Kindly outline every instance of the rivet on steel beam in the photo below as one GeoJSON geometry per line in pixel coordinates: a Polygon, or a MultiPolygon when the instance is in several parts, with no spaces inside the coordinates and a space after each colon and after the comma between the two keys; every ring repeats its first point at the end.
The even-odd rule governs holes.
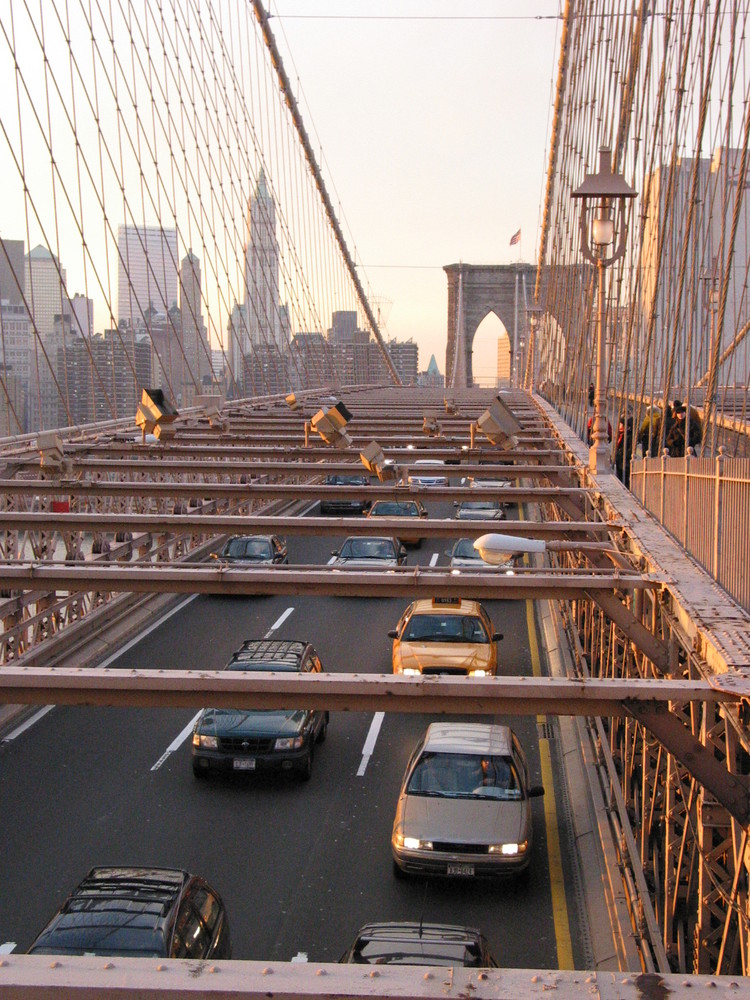
{"type": "Polygon", "coordinates": [[[425,980],[430,980],[433,978],[433,974],[429,972],[425,972],[423,976],[424,981],[425,980]]]}
{"type": "Polygon", "coordinates": [[[327,973],[325,969],[319,969],[317,970],[316,971],[316,975],[319,976],[325,976],[327,973]]]}
{"type": "Polygon", "coordinates": [[[104,964],[103,968],[104,970],[108,970],[114,968],[114,964],[112,962],[108,962],[104,964]]]}
{"type": "Polygon", "coordinates": [[[214,966],[210,966],[208,970],[209,973],[217,973],[220,971],[218,967],[214,966]]]}
{"type": "Polygon", "coordinates": [[[57,961],[52,961],[54,962],[51,962],[49,967],[53,969],[58,967],[62,964],[61,963],[57,961]]]}
{"type": "Polygon", "coordinates": [[[535,975],[531,977],[531,981],[532,983],[536,983],[540,981],[541,977],[539,975],[535,975]]]}
{"type": "Polygon", "coordinates": [[[273,970],[269,967],[265,967],[262,971],[262,975],[268,975],[273,974],[273,970]]]}
{"type": "Polygon", "coordinates": [[[372,970],[369,974],[370,979],[371,978],[375,978],[379,977],[380,973],[376,970],[372,970]]]}
{"type": "Polygon", "coordinates": [[[477,977],[479,981],[483,981],[488,979],[488,975],[484,972],[480,972],[477,977]]]}
{"type": "Polygon", "coordinates": [[[167,970],[167,966],[161,963],[156,966],[156,970],[162,972],[160,971],[165,971],[167,970]]]}
{"type": "Polygon", "coordinates": [[[8,963],[8,962],[2,959],[0,959],[0,968],[5,967],[8,963]]]}

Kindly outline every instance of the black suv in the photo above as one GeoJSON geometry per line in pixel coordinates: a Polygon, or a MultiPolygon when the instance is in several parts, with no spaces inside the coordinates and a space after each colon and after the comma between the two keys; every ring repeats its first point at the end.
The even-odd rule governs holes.
{"type": "MultiPolygon", "coordinates": [[[[333,498],[320,500],[320,514],[361,514],[369,509],[370,501],[364,499],[333,498]]],[[[325,486],[350,486],[369,487],[370,483],[369,478],[363,475],[339,474],[328,474],[323,481],[325,486]]]]}
{"type": "Polygon", "coordinates": [[[179,869],[123,867],[98,867],[92,869],[29,948],[29,954],[122,956],[206,959],[231,957],[230,933],[225,907],[218,893],[201,878],[179,869]]]}
{"type": "Polygon", "coordinates": [[[354,943],[339,961],[343,963],[447,966],[495,968],[497,964],[490,952],[487,941],[478,929],[454,925],[411,922],[392,922],[388,923],[371,923],[361,928],[354,943]]]}
{"type": "MultiPolygon", "coordinates": [[[[315,743],[322,743],[326,738],[329,716],[328,711],[310,710],[207,708],[202,711],[195,725],[192,740],[192,765],[195,776],[204,777],[211,771],[254,772],[264,770],[296,771],[304,781],[311,777],[315,743]]],[[[321,672],[323,668],[313,646],[303,640],[246,640],[231,658],[225,670],[321,672]]]]}

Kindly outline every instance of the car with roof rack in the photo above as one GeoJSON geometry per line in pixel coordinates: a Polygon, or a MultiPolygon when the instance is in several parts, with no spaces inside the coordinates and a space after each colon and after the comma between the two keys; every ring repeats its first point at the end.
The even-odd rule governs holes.
{"type": "Polygon", "coordinates": [[[347,964],[398,965],[413,965],[441,967],[496,968],[497,963],[490,951],[486,938],[477,928],[449,924],[403,921],[397,922],[369,923],[361,928],[354,942],[339,961],[347,964]]]}
{"type": "MultiPolygon", "coordinates": [[[[364,514],[369,508],[371,501],[363,497],[357,499],[324,497],[320,501],[320,513],[340,515],[353,514],[364,514]]],[[[370,485],[370,480],[368,476],[360,474],[345,474],[336,473],[325,476],[323,484],[327,486],[354,486],[367,489],[370,485]]]]}
{"type": "Polygon", "coordinates": [[[53,918],[32,943],[27,954],[48,955],[80,955],[214,959],[231,958],[231,938],[226,910],[220,895],[201,877],[180,869],[141,867],[94,867],[70,894],[53,918]]]}
{"type": "MultiPolygon", "coordinates": [[[[194,776],[202,778],[213,772],[255,773],[263,771],[294,772],[304,781],[311,777],[315,745],[326,740],[329,712],[320,710],[206,708],[200,714],[194,726],[192,741],[192,764],[194,776]]],[[[313,646],[306,640],[245,640],[223,669],[233,671],[321,673],[324,669],[313,646]]]]}

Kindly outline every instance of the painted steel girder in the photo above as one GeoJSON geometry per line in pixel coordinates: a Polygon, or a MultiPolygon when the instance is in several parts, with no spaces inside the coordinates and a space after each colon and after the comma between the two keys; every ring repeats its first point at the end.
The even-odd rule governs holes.
{"type": "Polygon", "coordinates": [[[632,611],[613,594],[602,590],[591,590],[588,595],[618,626],[648,659],[652,661],[661,674],[666,674],[669,669],[669,647],[642,624],[635,616],[632,611]]]}
{"type": "Polygon", "coordinates": [[[750,778],[729,772],[724,763],[715,757],[713,750],[703,745],[666,706],[626,700],[622,706],[649,730],[667,749],[726,809],[745,828],[750,822],[750,778]]]}

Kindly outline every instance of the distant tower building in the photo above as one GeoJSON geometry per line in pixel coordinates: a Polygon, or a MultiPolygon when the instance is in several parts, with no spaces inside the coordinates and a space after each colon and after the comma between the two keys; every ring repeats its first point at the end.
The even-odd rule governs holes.
{"type": "Polygon", "coordinates": [[[24,242],[20,240],[5,240],[0,238],[0,300],[5,300],[11,305],[23,305],[25,292],[24,242]]]}
{"type": "Polygon", "coordinates": [[[36,378],[31,378],[29,389],[29,430],[55,428],[61,424],[61,402],[56,380],[56,374],[50,366],[55,366],[58,348],[62,346],[62,336],[60,328],[56,324],[56,318],[66,313],[68,302],[66,287],[66,272],[55,255],[42,245],[38,245],[25,257],[25,286],[26,298],[32,321],[32,356],[36,353],[38,368],[38,385],[36,378]]]}
{"type": "Polygon", "coordinates": [[[418,385],[418,346],[411,338],[406,341],[399,341],[394,339],[388,342],[388,350],[399,377],[403,385],[418,385]]]}
{"type": "Polygon", "coordinates": [[[227,324],[228,341],[227,356],[230,370],[227,374],[227,391],[230,396],[265,395],[287,392],[289,387],[291,323],[288,306],[280,303],[279,272],[279,246],[276,234],[275,205],[268,189],[264,171],[261,170],[256,189],[249,202],[247,225],[248,239],[245,250],[244,302],[234,305],[227,324]]]}
{"type": "Polygon", "coordinates": [[[510,359],[509,340],[507,336],[498,337],[497,344],[497,386],[510,386],[510,359]]]}
{"type": "Polygon", "coordinates": [[[418,374],[418,382],[419,386],[428,387],[443,388],[445,384],[445,379],[439,370],[434,353],[430,359],[427,370],[418,374]]]}
{"type": "Polygon", "coordinates": [[[275,204],[268,190],[264,172],[262,168],[255,192],[250,201],[248,215],[248,242],[245,259],[245,304],[247,308],[247,319],[251,346],[275,347],[282,352],[287,351],[289,342],[288,327],[282,320],[279,290],[279,246],[276,234],[275,204]]]}
{"type": "Polygon", "coordinates": [[[182,405],[186,405],[190,396],[201,391],[205,381],[212,382],[211,354],[205,325],[201,312],[201,275],[200,260],[190,250],[181,262],[179,280],[180,299],[179,304],[181,326],[180,330],[185,371],[180,381],[182,388],[182,405]]]}
{"type": "Polygon", "coordinates": [[[19,240],[0,240],[0,342],[4,346],[0,358],[0,379],[5,391],[0,390],[0,425],[3,436],[27,431],[27,403],[31,370],[31,348],[32,338],[30,318],[24,302],[25,290],[24,242],[19,240]]]}
{"type": "Polygon", "coordinates": [[[72,333],[90,339],[94,333],[94,300],[77,293],[64,305],[64,311],[70,316],[72,333]]]}
{"type": "Polygon", "coordinates": [[[156,226],[138,226],[126,225],[118,227],[118,298],[117,307],[118,325],[134,328],[143,323],[150,307],[164,315],[177,301],[178,270],[177,231],[156,226]]]}

